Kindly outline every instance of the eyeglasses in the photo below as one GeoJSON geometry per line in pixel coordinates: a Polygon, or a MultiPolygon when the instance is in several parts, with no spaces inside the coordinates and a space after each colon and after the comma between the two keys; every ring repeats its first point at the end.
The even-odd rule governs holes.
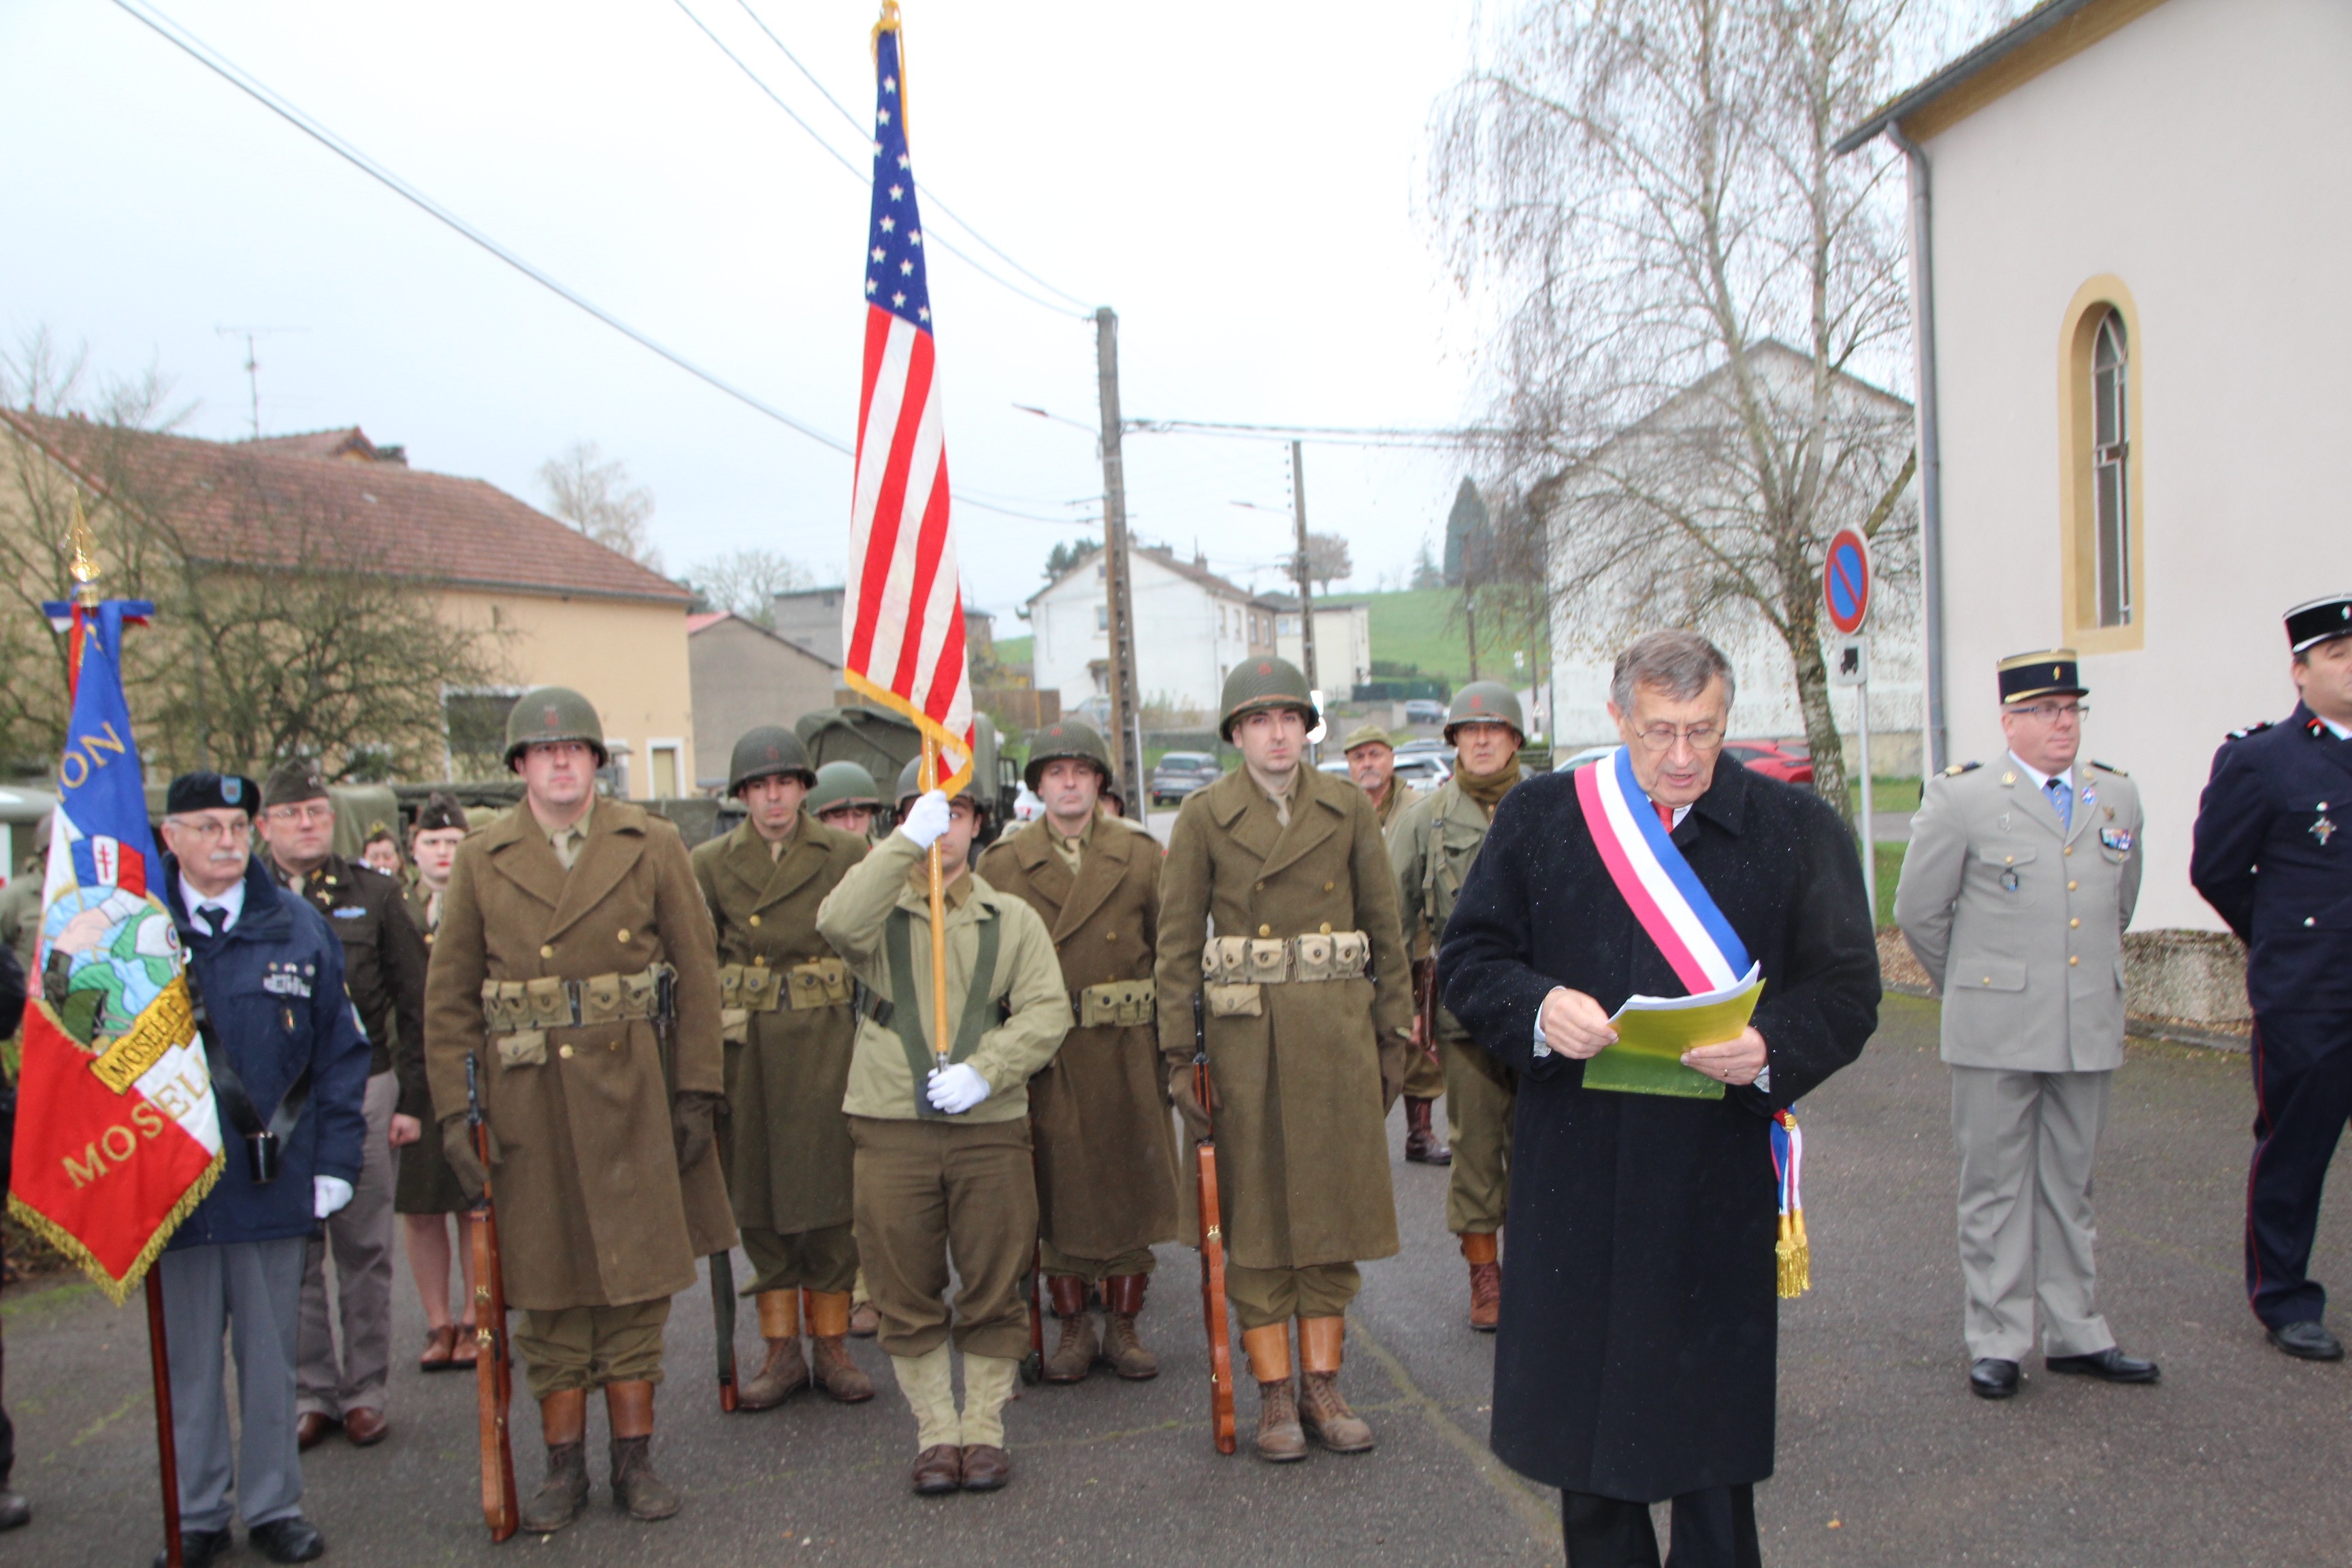
{"type": "Polygon", "coordinates": [[[1645,750],[1654,753],[1662,753],[1673,749],[1678,740],[1686,742],[1694,752],[1706,752],[1718,748],[1724,743],[1725,732],[1720,727],[1708,722],[1684,727],[1660,722],[1638,731],[1638,738],[1645,750]]]}
{"type": "Polygon", "coordinates": [[[333,807],[331,803],[320,801],[284,805],[270,808],[265,813],[271,820],[280,822],[310,822],[331,820],[333,816],[333,807]]]}
{"type": "Polygon", "coordinates": [[[2053,721],[2058,719],[2072,718],[2078,721],[2087,717],[2091,710],[2089,704],[2081,702],[2035,703],[2011,708],[2010,711],[2044,721],[2053,721]]]}
{"type": "Polygon", "coordinates": [[[167,822],[178,830],[191,834],[200,842],[208,844],[225,838],[242,840],[249,840],[252,835],[251,819],[240,816],[231,820],[179,816],[167,818],[167,822]]]}

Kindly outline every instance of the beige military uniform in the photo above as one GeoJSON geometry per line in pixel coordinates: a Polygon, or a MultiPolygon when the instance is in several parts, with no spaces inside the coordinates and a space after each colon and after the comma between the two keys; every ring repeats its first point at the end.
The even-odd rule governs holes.
{"type": "Polygon", "coordinates": [[[2114,1069],[2122,1063],[2125,1017],[2122,935],[2135,906],[2142,872],[2141,804],[2131,780],[2098,763],[2078,761],[2063,784],[2073,801],[2071,826],[2023,763],[2009,756],[1929,780],[1913,822],[1895,910],[1907,942],[1942,994],[1941,1054],[1953,1071],[1953,1126],[1960,1158],[1959,1234],[1968,1299],[1966,1329],[1972,1357],[2016,1361],[2032,1346],[2033,1303],[2041,1302],[2045,1354],[2093,1354],[2116,1343],[2095,1305],[2090,1180],[2114,1069]]]}
{"type": "MultiPolygon", "coordinates": [[[[1446,1080],[1442,1054],[1434,1060],[1430,1053],[1416,1048],[1408,1055],[1406,1074],[1402,1093],[1410,1100],[1434,1100],[1446,1093],[1446,1080]]],[[[1392,775],[1382,797],[1375,808],[1377,824],[1385,836],[1402,813],[1410,809],[1416,796],[1403,782],[1392,775]]],[[[1433,943],[1425,931],[1417,933],[1408,927],[1406,938],[1412,958],[1416,963],[1430,957],[1433,943]]]]}
{"type": "MultiPolygon", "coordinates": [[[[1507,1210],[1516,1083],[1511,1071],[1477,1046],[1442,1004],[1436,1015],[1452,1159],[1448,1183],[1447,1226],[1456,1235],[1490,1235],[1501,1229],[1507,1210]]],[[[1437,942],[1492,823],[1488,812],[1451,780],[1402,812],[1387,830],[1387,845],[1395,870],[1401,919],[1408,939],[1437,942]]]]}

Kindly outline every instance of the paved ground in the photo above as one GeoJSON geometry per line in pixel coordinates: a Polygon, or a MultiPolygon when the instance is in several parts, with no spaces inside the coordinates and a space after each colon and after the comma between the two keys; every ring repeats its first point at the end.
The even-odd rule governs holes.
{"type": "MultiPolygon", "coordinates": [[[[1894,997],[1873,1049],[1810,1106],[1808,1184],[1817,1289],[1784,1310],[1780,1476],[1759,1492],[1768,1561],[1777,1565],[2063,1564],[2067,1568],[2342,1563],[2352,1558],[2352,1367],[2294,1364],[2266,1349],[2243,1308],[2237,1279],[2238,1209],[2248,1100],[2244,1058],[2158,1045],[2135,1046],[2101,1168],[2103,1300],[2127,1346],[2164,1362],[2163,1386],[2114,1390],[2030,1371],[2022,1396],[1999,1406],[1966,1395],[1949,1206],[1953,1178],[1932,1005],[1894,997]]],[[[917,1500],[903,1492],[912,1427],[870,1343],[858,1352],[887,1389],[871,1405],[845,1410],[805,1395],[776,1413],[721,1417],[711,1388],[708,1298],[679,1299],[657,1454],[688,1500],[677,1521],[635,1527],[596,1500],[584,1521],[557,1538],[488,1547],[477,1514],[470,1379],[395,1372],[391,1438],[364,1453],[332,1441],[310,1457],[308,1505],[341,1563],[888,1563],[962,1559],[997,1563],[1536,1563],[1559,1561],[1554,1500],[1519,1484],[1485,1454],[1491,1343],[1462,1327],[1461,1268],[1442,1226],[1442,1173],[1395,1166],[1406,1255],[1371,1267],[1350,1331],[1347,1387],[1382,1440],[1378,1453],[1279,1469],[1210,1449],[1192,1255],[1170,1248],[1146,1326],[1168,1369],[1156,1384],[1032,1390],[1008,1414],[1019,1477],[1005,1494],[917,1500]]],[[[70,1286],[12,1291],[6,1302],[10,1405],[21,1430],[17,1484],[35,1500],[36,1523],[0,1541],[0,1563],[143,1564],[157,1540],[143,1317],[70,1286]]],[[[2352,1238],[2339,1224],[2323,1236],[2322,1277],[2352,1280],[2352,1238]]],[[[421,1317],[403,1279],[399,1337],[405,1353],[421,1335],[421,1317]]],[[[518,1407],[520,1468],[536,1479],[530,1412],[518,1407]]]]}

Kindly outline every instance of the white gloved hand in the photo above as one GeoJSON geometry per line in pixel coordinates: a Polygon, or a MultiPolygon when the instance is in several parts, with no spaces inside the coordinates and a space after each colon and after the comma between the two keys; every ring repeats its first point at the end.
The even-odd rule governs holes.
{"type": "Polygon", "coordinates": [[[927,1079],[926,1095],[934,1109],[950,1115],[961,1114],[975,1107],[989,1097],[992,1089],[986,1080],[967,1063],[957,1063],[942,1070],[935,1069],[927,1079]]]}
{"type": "Polygon", "coordinates": [[[943,792],[933,790],[919,796],[908,810],[899,828],[918,847],[927,850],[946,833],[951,822],[951,814],[947,795],[943,792]]]}
{"type": "Polygon", "coordinates": [[[346,1206],[353,1197],[353,1184],[341,1178],[330,1175],[316,1175],[314,1179],[314,1217],[324,1220],[346,1206]]]}

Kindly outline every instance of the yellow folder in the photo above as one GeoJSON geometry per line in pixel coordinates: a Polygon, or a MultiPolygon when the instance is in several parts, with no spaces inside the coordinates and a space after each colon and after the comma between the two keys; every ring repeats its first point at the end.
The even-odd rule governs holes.
{"type": "Polygon", "coordinates": [[[1683,1064],[1679,1058],[1692,1047],[1734,1041],[1747,1028],[1762,989],[1759,963],[1737,983],[1715,991],[1679,998],[1630,997],[1610,1019],[1619,1040],[1585,1062],[1582,1086],[1588,1089],[1706,1099],[1721,1098],[1727,1086],[1683,1064]]]}

